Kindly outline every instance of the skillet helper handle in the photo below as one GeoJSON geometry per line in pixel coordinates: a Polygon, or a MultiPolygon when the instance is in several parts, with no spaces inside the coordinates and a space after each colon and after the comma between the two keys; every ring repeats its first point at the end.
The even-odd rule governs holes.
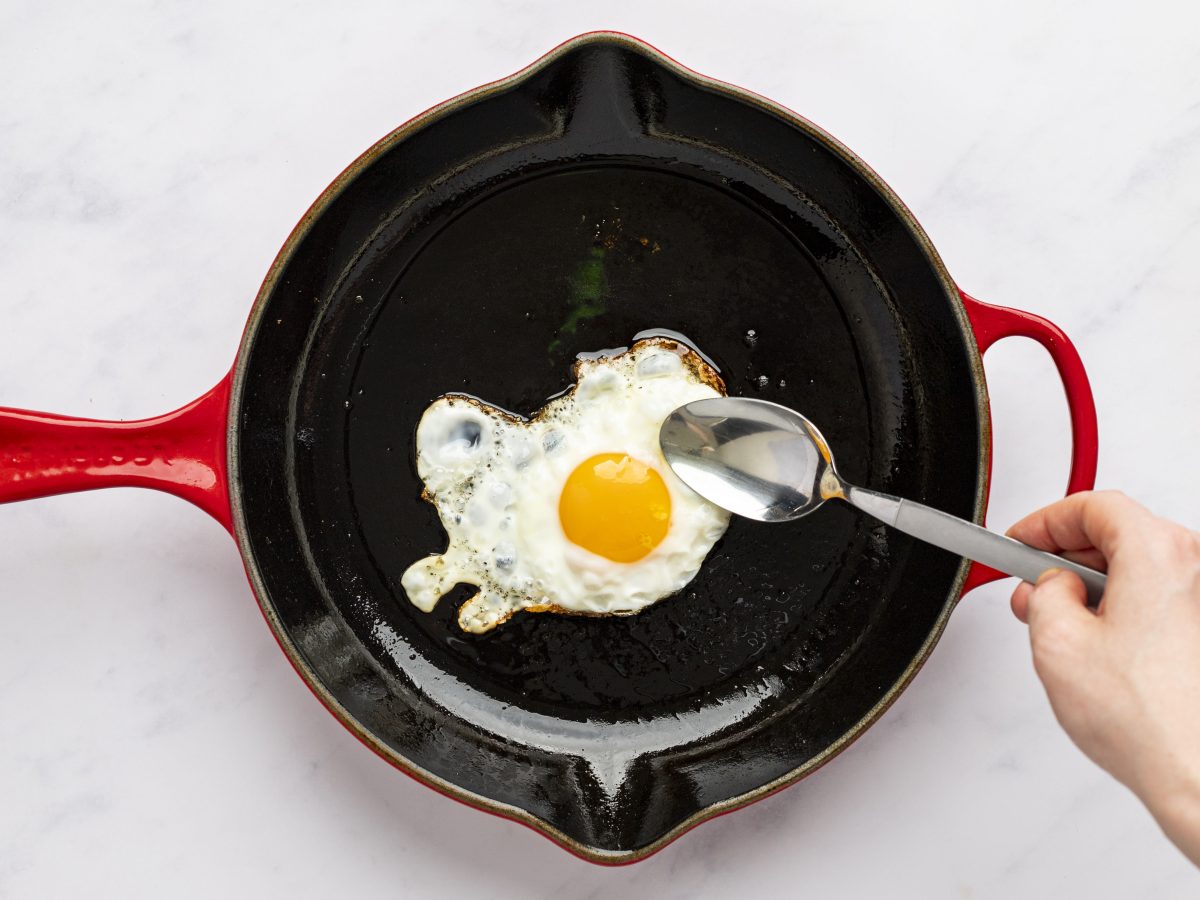
{"type": "Polygon", "coordinates": [[[212,515],[228,530],[232,528],[226,468],[226,427],[230,382],[228,376],[204,396],[174,412],[154,418],[127,422],[91,420],[23,410],[0,408],[0,504],[107,487],[142,487],[160,490],[186,499],[212,515]]]}
{"type": "MultiPolygon", "coordinates": [[[[1066,396],[1071,421],[1072,441],[1072,455],[1066,494],[1092,489],[1095,483],[1098,451],[1098,436],[1096,407],[1089,380],[1077,350],[1063,331],[1047,319],[1024,311],[988,304],[974,298],[959,290],[981,354],[1002,338],[1018,336],[1034,339],[1047,350],[1059,373],[1066,396]]],[[[1003,578],[1006,574],[977,561],[969,570],[963,589],[963,594],[979,586],[1003,578]]]]}
{"type": "Polygon", "coordinates": [[[1086,587],[1088,607],[1097,608],[1105,588],[1107,575],[1062,557],[1032,547],[962,519],[917,502],[858,488],[850,488],[846,498],[851,504],[904,533],[987,566],[1004,575],[1012,575],[1030,583],[1036,583],[1039,577],[1051,569],[1064,569],[1078,575],[1086,587]]]}

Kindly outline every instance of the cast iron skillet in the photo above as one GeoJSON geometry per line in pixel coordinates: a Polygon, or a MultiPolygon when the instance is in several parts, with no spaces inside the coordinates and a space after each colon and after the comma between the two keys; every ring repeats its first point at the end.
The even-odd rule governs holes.
{"type": "Polygon", "coordinates": [[[465,391],[526,415],[567,386],[575,354],[626,345],[643,331],[665,328],[686,336],[720,367],[732,394],[753,393],[803,410],[830,438],[848,480],[983,521],[990,456],[987,396],[978,353],[998,337],[1023,333],[1049,348],[1067,385],[1076,442],[1069,490],[1091,487],[1096,464],[1095,412],[1083,367],[1065,336],[1045,320],[960,296],[918,224],[880,179],[824,131],[768,101],[694,74],[634,38],[605,32],[572,39],[518,74],[445,103],[397,129],[354,162],[313,205],[280,252],[258,295],[233,372],[210,393],[177,413],[138,423],[106,423],[0,410],[0,501],[113,485],[166,489],[199,504],[234,532],[259,602],[284,651],[321,701],[367,745],[406,772],[458,799],[531,825],[582,857],[608,863],[641,859],[698,822],[797,780],[842,750],[894,700],[931,650],[963,589],[996,577],[833,504],[794,524],[767,528],[735,520],[686,591],[636,616],[604,619],[522,614],[486,636],[464,635],[453,622],[460,592],[426,615],[407,602],[398,577],[413,560],[444,548],[444,536],[413,469],[413,430],[426,404],[445,391],[465,391]]]}

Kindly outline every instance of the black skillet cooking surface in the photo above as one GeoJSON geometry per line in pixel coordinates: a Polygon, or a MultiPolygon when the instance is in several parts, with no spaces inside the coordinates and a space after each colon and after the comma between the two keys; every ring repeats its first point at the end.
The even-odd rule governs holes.
{"type": "Polygon", "coordinates": [[[522,613],[486,636],[465,635],[454,622],[463,587],[426,615],[407,602],[399,577],[412,561],[445,548],[445,536],[414,469],[414,430],[425,407],[442,392],[465,392],[525,415],[568,386],[574,355],[627,345],[650,328],[681,332],[718,366],[732,394],[759,396],[796,407],[822,428],[849,480],[976,519],[982,488],[978,384],[960,302],[935,260],[894,206],[825,136],[749,96],[696,79],[637,43],[610,35],[575,41],[523,75],[470,96],[380,143],[311,222],[261,296],[241,366],[235,473],[240,483],[239,535],[252,554],[259,595],[302,673],[360,736],[394,761],[451,794],[527,821],[590,858],[620,862],[649,852],[691,822],[794,778],[845,745],[890,701],[928,651],[961,585],[962,560],[896,534],[836,503],[797,523],[767,527],[735,519],[687,590],[633,617],[591,618],[522,613]]]}

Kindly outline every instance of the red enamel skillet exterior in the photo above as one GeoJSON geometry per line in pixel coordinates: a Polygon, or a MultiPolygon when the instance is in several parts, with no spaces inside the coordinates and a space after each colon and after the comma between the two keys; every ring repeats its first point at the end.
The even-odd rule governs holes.
{"type": "MultiPolygon", "coordinates": [[[[229,437],[238,433],[229,415],[232,372],[202,397],[176,411],[152,419],[130,422],[108,422],[0,408],[0,503],[108,487],[145,487],[172,493],[199,506],[233,532],[229,437]]],[[[1093,487],[1098,447],[1095,407],[1085,370],[1074,347],[1060,329],[1040,316],[980,302],[960,291],[979,354],[1001,339],[1015,336],[1031,338],[1047,349],[1056,365],[1066,393],[1071,419],[1073,444],[1068,493],[1093,487]]],[[[975,564],[967,575],[963,592],[1004,576],[975,564]]],[[[568,842],[559,842],[574,853],[579,851],[568,842]]]]}

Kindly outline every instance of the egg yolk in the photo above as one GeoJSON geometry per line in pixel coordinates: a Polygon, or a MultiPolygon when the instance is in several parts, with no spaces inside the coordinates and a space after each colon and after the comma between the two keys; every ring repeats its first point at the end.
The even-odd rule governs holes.
{"type": "Polygon", "coordinates": [[[593,456],[577,466],[566,480],[560,497],[559,514],[563,530],[568,539],[591,552],[616,562],[629,563],[642,559],[661,543],[669,528],[671,507],[668,489],[657,471],[640,461],[620,453],[607,453],[593,456]]]}

